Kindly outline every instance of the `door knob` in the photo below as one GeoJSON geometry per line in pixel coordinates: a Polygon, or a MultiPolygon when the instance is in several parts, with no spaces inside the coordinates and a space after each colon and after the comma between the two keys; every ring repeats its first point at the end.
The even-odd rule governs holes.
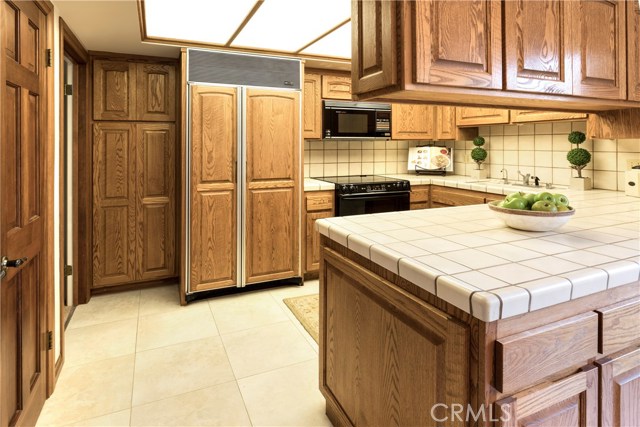
{"type": "Polygon", "coordinates": [[[10,260],[5,256],[0,259],[0,279],[4,278],[6,274],[6,270],[9,268],[17,268],[24,264],[29,258],[25,257],[13,260],[10,260]]]}

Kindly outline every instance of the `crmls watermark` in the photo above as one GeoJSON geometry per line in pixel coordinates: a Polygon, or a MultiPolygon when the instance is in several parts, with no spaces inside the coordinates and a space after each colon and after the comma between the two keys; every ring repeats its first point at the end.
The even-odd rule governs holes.
{"type": "Polygon", "coordinates": [[[493,412],[493,406],[481,406],[475,410],[471,405],[455,404],[448,405],[443,403],[439,403],[432,406],[431,411],[431,416],[434,421],[439,422],[464,421],[464,422],[477,421],[488,421],[492,422],[501,421],[504,423],[510,421],[510,413],[504,413],[500,418],[496,418],[493,412]]]}

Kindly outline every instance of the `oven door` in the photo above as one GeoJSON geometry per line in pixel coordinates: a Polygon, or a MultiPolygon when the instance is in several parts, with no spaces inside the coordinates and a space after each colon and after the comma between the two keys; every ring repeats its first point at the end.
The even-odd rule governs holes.
{"type": "Polygon", "coordinates": [[[410,192],[404,191],[399,192],[372,193],[360,194],[353,194],[337,195],[336,212],[336,216],[344,216],[398,211],[409,210],[410,200],[410,192]]]}

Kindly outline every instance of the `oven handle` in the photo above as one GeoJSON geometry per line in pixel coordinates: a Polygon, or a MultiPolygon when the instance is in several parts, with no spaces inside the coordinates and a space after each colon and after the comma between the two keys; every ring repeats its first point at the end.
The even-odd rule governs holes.
{"type": "Polygon", "coordinates": [[[342,195],[338,195],[338,197],[344,200],[353,200],[375,198],[390,198],[407,195],[408,196],[410,195],[410,191],[398,191],[396,192],[390,192],[368,193],[359,193],[342,195]]]}

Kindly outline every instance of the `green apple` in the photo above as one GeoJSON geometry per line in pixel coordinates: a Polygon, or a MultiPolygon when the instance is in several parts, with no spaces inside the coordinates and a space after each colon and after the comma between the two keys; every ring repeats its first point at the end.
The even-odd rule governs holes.
{"type": "Polygon", "coordinates": [[[515,198],[523,198],[525,197],[525,193],[521,192],[514,192],[516,193],[512,193],[506,196],[506,200],[509,200],[515,198]]]}
{"type": "Polygon", "coordinates": [[[571,210],[568,206],[559,204],[557,204],[556,207],[558,212],[567,211],[571,210]]]}
{"type": "Polygon", "coordinates": [[[528,205],[529,209],[530,209],[533,204],[535,203],[535,198],[536,194],[534,193],[527,193],[524,198],[527,200],[528,205]]]}
{"type": "Polygon", "coordinates": [[[569,202],[568,197],[562,194],[553,194],[554,202],[557,205],[555,206],[560,206],[560,205],[564,206],[568,206],[569,204],[569,202]]]}
{"type": "Polygon", "coordinates": [[[510,209],[525,210],[527,207],[527,203],[525,199],[520,197],[515,197],[510,199],[506,199],[503,203],[502,207],[510,209]]]}
{"type": "Polygon", "coordinates": [[[546,200],[539,200],[532,205],[531,210],[534,211],[557,212],[559,210],[558,209],[554,203],[546,200]]]}
{"type": "Polygon", "coordinates": [[[555,204],[555,200],[553,194],[552,194],[548,192],[542,192],[537,194],[536,193],[535,198],[534,197],[535,202],[542,201],[547,201],[553,204],[555,204]]]}

